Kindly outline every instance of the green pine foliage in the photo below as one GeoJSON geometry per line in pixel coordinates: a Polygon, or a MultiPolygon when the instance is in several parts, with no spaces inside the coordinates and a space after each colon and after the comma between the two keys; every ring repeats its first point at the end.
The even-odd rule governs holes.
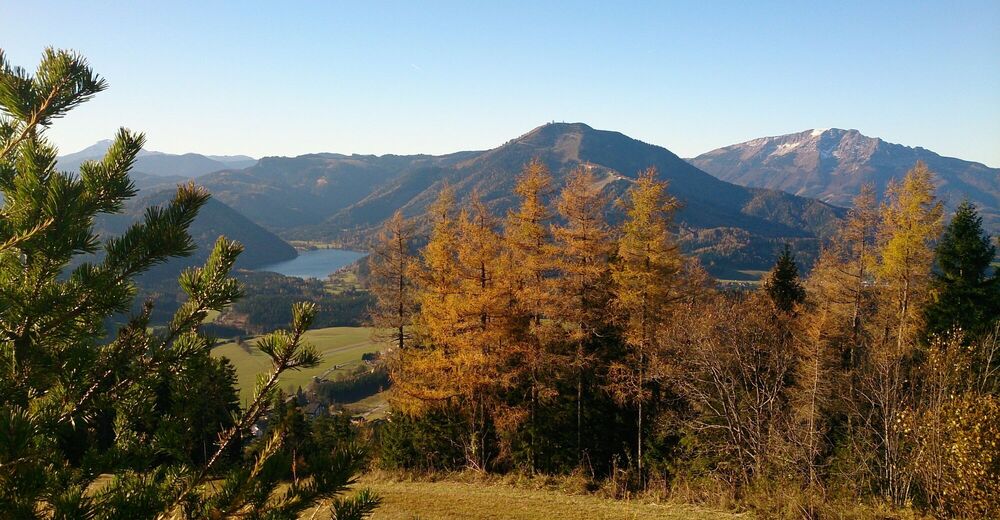
{"type": "Polygon", "coordinates": [[[930,333],[944,333],[955,326],[975,335],[990,327],[1000,313],[1000,280],[995,273],[991,274],[991,265],[996,255],[996,248],[982,226],[982,220],[973,204],[966,200],[960,205],[937,245],[935,253],[937,271],[934,278],[933,300],[927,310],[927,328],[930,333]]]}
{"type": "Polygon", "coordinates": [[[243,411],[236,406],[232,367],[207,355],[215,341],[198,330],[208,313],[229,307],[244,291],[229,273],[243,246],[220,236],[203,266],[182,272],[178,282],[186,297],[166,327],[153,333],[148,323],[153,307],[148,303],[116,330],[107,330],[108,318],[133,309],[137,276],[170,259],[192,254],[195,246],[187,230],[210,196],[194,185],[180,186],[169,203],[151,208],[120,236],[102,241],[93,228],[96,216],[119,212],[136,190],[128,174],[144,142],[144,135],[121,129],[103,160],[85,162],[75,176],[57,170],[55,147],[44,136],[51,123],[108,86],[77,53],[48,49],[34,73],[10,65],[0,51],[0,249],[0,449],[0,518],[290,518],[324,500],[343,518],[363,518],[378,502],[367,492],[346,499],[336,498],[350,485],[364,458],[358,448],[309,451],[309,471],[289,474],[289,425],[275,420],[244,462],[251,428],[269,415],[280,373],[317,364],[317,353],[301,338],[316,314],[312,304],[295,304],[289,329],[262,337],[256,346],[272,358],[272,372],[262,375],[254,397],[243,411]],[[79,255],[95,255],[90,262],[72,263],[79,255]]]}
{"type": "Polygon", "coordinates": [[[801,304],[805,298],[805,290],[799,278],[799,274],[794,255],[789,245],[785,244],[783,249],[770,273],[764,283],[765,290],[776,307],[785,313],[792,312],[797,304],[801,304]]]}

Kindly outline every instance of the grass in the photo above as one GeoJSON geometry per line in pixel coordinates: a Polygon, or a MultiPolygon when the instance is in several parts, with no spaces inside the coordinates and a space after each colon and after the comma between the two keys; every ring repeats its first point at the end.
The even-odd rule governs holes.
{"type": "MultiPolygon", "coordinates": [[[[593,495],[571,494],[549,489],[528,489],[500,483],[478,483],[447,481],[396,481],[366,477],[361,480],[361,486],[370,488],[382,497],[382,504],[371,518],[372,520],[493,519],[549,520],[563,518],[578,520],[602,519],[703,520],[746,518],[742,515],[715,511],[694,506],[608,499],[593,495]]],[[[329,519],[329,515],[322,511],[315,518],[329,519]]]]}
{"type": "MultiPolygon", "coordinates": [[[[316,349],[322,360],[315,368],[287,371],[279,380],[280,387],[285,389],[301,387],[305,388],[315,377],[332,379],[338,371],[346,371],[362,363],[361,357],[364,353],[380,350],[371,340],[369,327],[332,327],[307,331],[305,337],[316,349]]],[[[240,390],[240,397],[244,402],[250,397],[258,374],[270,371],[271,367],[270,357],[253,347],[253,339],[246,340],[247,350],[233,342],[225,343],[213,349],[212,355],[228,357],[236,369],[240,390]]]]}

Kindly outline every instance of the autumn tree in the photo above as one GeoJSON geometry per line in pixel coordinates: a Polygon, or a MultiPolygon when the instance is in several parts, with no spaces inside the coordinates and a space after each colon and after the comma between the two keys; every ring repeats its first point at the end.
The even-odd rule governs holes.
{"type": "Polygon", "coordinates": [[[442,377],[451,370],[455,352],[454,339],[459,331],[460,269],[457,258],[459,234],[453,189],[445,185],[428,213],[431,227],[431,233],[416,270],[419,287],[415,297],[419,310],[413,321],[414,345],[406,352],[396,352],[390,362],[394,384],[396,404],[405,410],[416,412],[434,404],[452,400],[459,395],[450,378],[442,377]]]}
{"type": "Polygon", "coordinates": [[[912,473],[908,470],[901,416],[912,404],[913,396],[909,385],[914,349],[923,325],[924,305],[928,302],[933,260],[933,244],[941,232],[942,206],[935,198],[931,171],[922,163],[918,163],[901,182],[891,182],[881,211],[875,279],[878,289],[878,307],[873,320],[869,323],[871,344],[868,349],[861,390],[869,411],[868,421],[873,425],[874,447],[878,456],[873,469],[886,499],[899,504],[908,496],[912,482],[912,473]]]}
{"type": "Polygon", "coordinates": [[[369,256],[369,288],[375,299],[374,307],[370,310],[372,324],[376,339],[390,343],[401,355],[410,340],[410,326],[416,309],[414,276],[415,272],[415,258],[411,252],[412,242],[414,238],[414,225],[402,216],[401,211],[397,211],[384,225],[369,256]]]}
{"type": "Polygon", "coordinates": [[[593,174],[588,168],[582,166],[571,174],[559,197],[557,208],[563,222],[552,227],[557,260],[557,274],[554,292],[553,318],[566,325],[572,350],[569,356],[576,388],[576,450],[580,461],[583,457],[583,410],[588,377],[593,361],[592,342],[606,323],[610,297],[609,288],[609,262],[613,247],[603,213],[607,202],[593,174]]]}
{"type": "Polygon", "coordinates": [[[551,347],[559,335],[552,322],[543,320],[553,304],[551,275],[555,261],[550,226],[553,215],[547,200],[552,192],[552,178],[548,169],[540,160],[533,160],[525,166],[514,189],[519,201],[517,206],[509,212],[504,228],[504,240],[510,256],[510,265],[507,273],[515,306],[512,310],[512,322],[520,321],[523,334],[515,339],[519,356],[512,368],[527,382],[528,459],[532,472],[537,471],[540,446],[538,415],[541,402],[555,396],[556,392],[551,380],[554,361],[551,347]]]}
{"type": "Polygon", "coordinates": [[[659,377],[651,370],[660,353],[657,342],[663,325],[668,318],[671,303],[680,297],[678,279],[683,261],[669,228],[678,201],[666,193],[666,182],[657,181],[655,168],[641,173],[634,186],[630,188],[624,205],[626,216],[621,228],[615,261],[612,265],[613,295],[612,303],[617,321],[621,324],[628,353],[624,360],[613,363],[609,373],[611,390],[618,401],[635,406],[637,437],[636,442],[637,466],[641,476],[643,456],[643,405],[650,397],[649,384],[659,377]]]}

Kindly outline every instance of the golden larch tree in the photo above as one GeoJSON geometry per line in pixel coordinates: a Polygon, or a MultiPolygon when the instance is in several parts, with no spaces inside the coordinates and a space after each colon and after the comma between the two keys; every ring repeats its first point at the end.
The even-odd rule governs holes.
{"type": "Polygon", "coordinates": [[[667,183],[656,180],[656,169],[650,168],[642,173],[628,192],[624,205],[626,216],[619,233],[616,260],[612,266],[613,309],[616,321],[621,326],[627,352],[625,359],[611,365],[609,373],[609,385],[616,400],[636,407],[637,445],[637,464],[641,475],[642,468],[643,418],[643,405],[650,396],[649,385],[656,376],[650,370],[659,354],[657,340],[661,328],[667,320],[671,303],[681,297],[677,278],[683,265],[683,260],[670,230],[671,221],[678,202],[666,193],[667,183]]]}
{"type": "Polygon", "coordinates": [[[557,275],[554,293],[553,318],[566,326],[568,339],[573,347],[570,358],[576,389],[576,436],[578,456],[582,459],[583,404],[586,384],[592,361],[591,342],[602,327],[607,323],[610,296],[609,259],[614,247],[604,216],[607,201],[594,175],[586,166],[581,166],[572,173],[560,194],[557,207],[563,223],[553,226],[552,231],[557,253],[557,275]]]}

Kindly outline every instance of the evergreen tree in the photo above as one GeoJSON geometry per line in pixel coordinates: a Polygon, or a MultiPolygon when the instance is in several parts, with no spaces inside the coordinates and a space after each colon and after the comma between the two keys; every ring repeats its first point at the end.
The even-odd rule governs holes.
{"type": "Polygon", "coordinates": [[[775,264],[764,283],[764,288],[771,300],[778,309],[786,313],[791,313],[797,304],[801,304],[805,298],[805,291],[799,279],[798,269],[790,246],[786,243],[775,264]]]}
{"type": "Polygon", "coordinates": [[[927,310],[927,328],[929,333],[943,333],[956,326],[971,336],[977,336],[983,332],[992,330],[992,324],[1000,313],[1000,283],[995,275],[990,275],[991,265],[996,255],[996,248],[982,228],[982,220],[973,204],[966,200],[960,205],[951,221],[944,231],[935,251],[937,270],[934,276],[932,301],[927,310]]]}
{"type": "MultiPolygon", "coordinates": [[[[223,518],[238,515],[287,519],[322,500],[333,500],[352,480],[361,460],[350,453],[329,466],[318,466],[309,478],[280,495],[273,492],[283,481],[272,474],[285,463],[275,455],[284,443],[281,428],[275,428],[250,466],[224,467],[225,454],[241,450],[250,427],[266,413],[279,376],[287,370],[315,365],[319,357],[301,338],[315,312],[310,305],[295,306],[291,331],[267,335],[257,345],[274,363],[271,372],[263,376],[246,410],[236,413],[229,427],[205,425],[216,433],[211,449],[194,458],[178,433],[186,429],[183,409],[199,410],[199,383],[188,378],[198,359],[203,360],[215,342],[198,331],[209,311],[220,311],[241,295],[241,286],[228,274],[243,246],[220,237],[203,267],[185,270],[178,281],[187,297],[163,332],[151,333],[149,320],[152,307],[148,304],[113,334],[104,329],[109,318],[131,309],[136,290],[135,277],[170,258],[189,255],[195,247],[187,231],[209,194],[193,185],[181,186],[166,206],[151,208],[121,236],[101,242],[93,227],[97,215],[118,212],[136,191],[128,174],[144,142],[143,135],[120,129],[103,159],[82,163],[78,177],[55,170],[57,152],[43,134],[54,121],[107,86],[76,53],[47,49],[34,75],[9,65],[0,52],[0,241],[0,361],[6,373],[0,379],[0,518],[223,518]],[[158,427],[144,413],[159,407],[176,415],[160,418],[158,427]],[[114,475],[106,486],[93,486],[102,474],[114,475]],[[72,263],[84,253],[90,261],[72,263]]],[[[337,504],[360,519],[375,503],[367,494],[337,504]]]]}

